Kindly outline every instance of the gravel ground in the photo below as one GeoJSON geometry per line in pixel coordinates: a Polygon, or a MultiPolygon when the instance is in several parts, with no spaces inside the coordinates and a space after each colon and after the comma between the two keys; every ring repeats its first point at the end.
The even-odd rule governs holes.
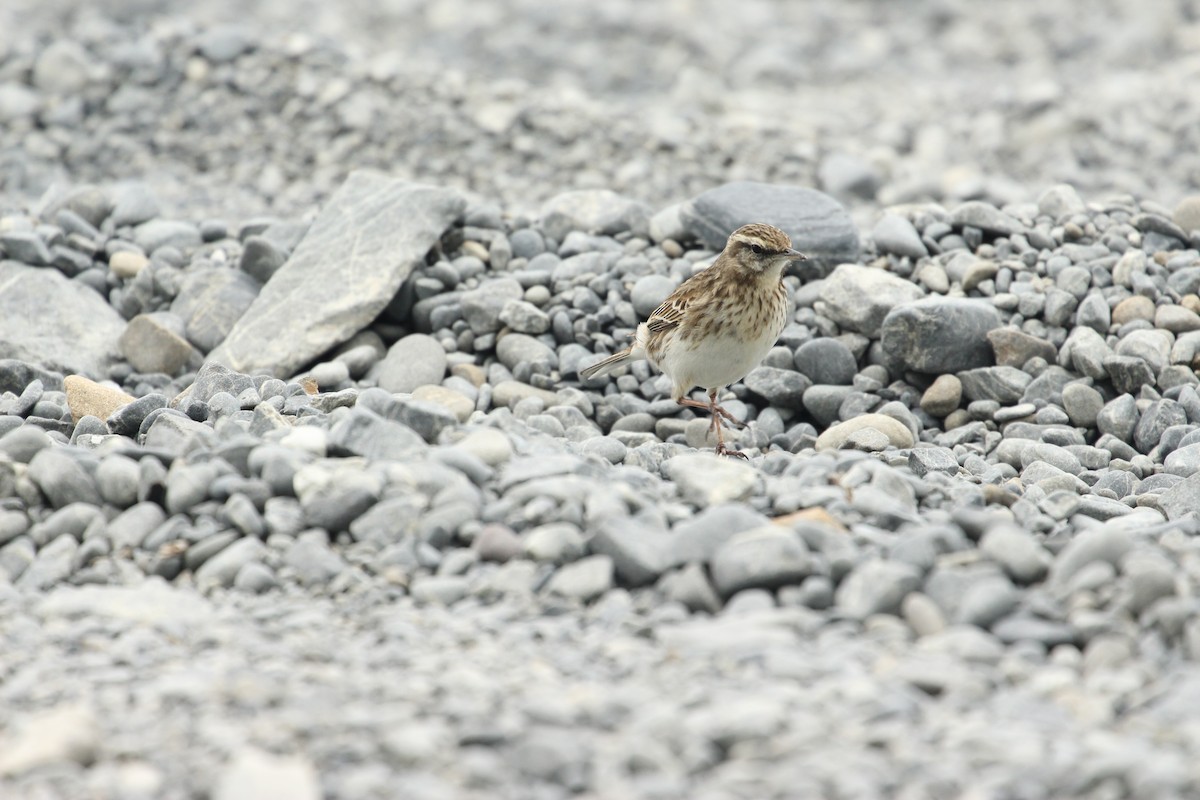
{"type": "Polygon", "coordinates": [[[1069,4],[617,2],[552,11],[542,3],[267,4],[134,2],[93,5],[17,0],[0,6],[0,692],[0,796],[28,798],[971,798],[1200,798],[1200,548],[1200,143],[1195,125],[1200,9],[1188,2],[1069,4]],[[748,462],[714,457],[706,421],[669,401],[669,382],[641,363],[620,376],[579,382],[579,368],[614,350],[680,281],[707,265],[731,228],[750,219],[779,223],[812,259],[786,281],[795,312],[777,347],[723,402],[750,425],[737,435],[748,462]]]}

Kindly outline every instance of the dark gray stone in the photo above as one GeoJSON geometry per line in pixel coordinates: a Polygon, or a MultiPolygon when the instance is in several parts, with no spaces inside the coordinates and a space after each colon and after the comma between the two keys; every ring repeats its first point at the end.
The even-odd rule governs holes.
{"type": "Polygon", "coordinates": [[[198,371],[192,384],[171,401],[171,408],[179,407],[185,399],[207,403],[218,393],[226,393],[236,398],[247,390],[255,388],[255,383],[252,377],[235,371],[221,364],[211,362],[206,364],[198,371]]]}
{"type": "Polygon", "coordinates": [[[824,428],[839,420],[841,407],[847,397],[856,391],[852,386],[813,385],[803,394],[803,405],[805,410],[812,415],[820,427],[824,428]]]}
{"type": "Polygon", "coordinates": [[[106,523],[103,514],[98,506],[82,502],[75,502],[61,507],[43,520],[32,525],[28,530],[27,535],[40,549],[61,535],[68,535],[82,541],[84,532],[93,524],[97,525],[99,530],[106,523]]]}
{"type": "Polygon", "coordinates": [[[456,191],[393,180],[373,172],[354,171],[319,215],[288,261],[276,272],[210,359],[244,371],[288,377],[369,324],[394,298],[402,283],[465,208],[466,202],[456,191]]]}
{"type": "Polygon", "coordinates": [[[883,352],[910,370],[927,373],[950,373],[993,364],[993,354],[987,337],[989,332],[1001,325],[999,314],[992,305],[984,301],[959,298],[933,297],[893,307],[883,321],[880,332],[883,352]]]}
{"type": "Polygon", "coordinates": [[[1173,400],[1163,399],[1150,404],[1142,414],[1134,430],[1133,444],[1140,453],[1149,453],[1159,442],[1165,430],[1174,425],[1183,425],[1187,422],[1186,414],[1182,406],[1173,400]]]}
{"type": "Polygon", "coordinates": [[[1012,367],[997,366],[974,369],[961,372],[957,375],[963,385],[963,393],[969,401],[985,400],[993,400],[1005,405],[1015,404],[1021,401],[1024,391],[1033,379],[1027,373],[1012,367]]]}
{"type": "Polygon", "coordinates": [[[808,377],[813,384],[836,385],[847,385],[851,383],[857,371],[857,362],[852,352],[841,340],[829,338],[819,338],[804,343],[796,350],[794,361],[797,370],[808,377]]]}
{"type": "Polygon", "coordinates": [[[955,209],[951,216],[950,223],[957,228],[970,227],[979,229],[987,233],[1000,236],[1008,236],[1025,231],[1024,226],[1017,220],[989,203],[978,201],[968,201],[955,209]]]}
{"type": "Polygon", "coordinates": [[[187,271],[170,308],[171,312],[183,320],[187,339],[203,352],[208,353],[221,344],[254,302],[259,292],[259,284],[247,274],[230,268],[204,267],[187,271]]]}
{"type": "Polygon", "coordinates": [[[45,389],[56,391],[60,391],[64,389],[63,375],[17,359],[9,358],[0,359],[0,392],[10,392],[20,395],[33,381],[40,381],[45,389]]]}
{"type": "Polygon", "coordinates": [[[951,475],[957,474],[960,469],[959,462],[950,448],[935,447],[916,447],[909,453],[908,466],[911,471],[919,477],[923,477],[931,472],[939,472],[951,475]]]}
{"type": "Polygon", "coordinates": [[[747,388],[766,399],[772,406],[797,410],[804,407],[803,398],[812,384],[808,377],[798,372],[765,366],[759,366],[752,370],[743,380],[747,388]]]}
{"type": "Polygon", "coordinates": [[[1103,365],[1115,389],[1122,393],[1136,393],[1145,385],[1153,385],[1155,377],[1151,366],[1142,358],[1131,356],[1111,355],[1103,359],[1103,365]]]}
{"type": "Polygon", "coordinates": [[[137,435],[147,416],[153,411],[167,406],[167,398],[161,394],[153,392],[123,406],[113,413],[105,422],[110,433],[132,437],[137,435]]]}
{"type": "Polygon", "coordinates": [[[242,244],[241,253],[241,259],[238,264],[239,269],[260,283],[267,283],[289,257],[264,236],[251,236],[242,244]]]}
{"type": "Polygon", "coordinates": [[[1087,326],[1102,335],[1106,335],[1111,324],[1111,310],[1104,296],[1098,293],[1088,295],[1081,300],[1076,312],[1075,322],[1076,326],[1087,326]]]}

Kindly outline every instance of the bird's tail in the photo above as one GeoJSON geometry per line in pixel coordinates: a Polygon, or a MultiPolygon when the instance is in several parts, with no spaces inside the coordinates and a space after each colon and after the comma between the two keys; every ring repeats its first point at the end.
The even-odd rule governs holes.
{"type": "Polygon", "coordinates": [[[597,363],[584,368],[579,371],[580,377],[586,379],[606,374],[629,362],[636,360],[632,347],[615,354],[597,363]]]}

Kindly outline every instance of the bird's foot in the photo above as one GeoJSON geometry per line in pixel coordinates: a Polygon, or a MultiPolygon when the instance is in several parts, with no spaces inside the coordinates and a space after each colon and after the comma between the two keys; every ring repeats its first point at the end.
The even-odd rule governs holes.
{"type": "Polygon", "coordinates": [[[718,443],[715,451],[717,455],[733,457],[748,461],[749,457],[744,452],[729,448],[723,441],[718,443]]]}

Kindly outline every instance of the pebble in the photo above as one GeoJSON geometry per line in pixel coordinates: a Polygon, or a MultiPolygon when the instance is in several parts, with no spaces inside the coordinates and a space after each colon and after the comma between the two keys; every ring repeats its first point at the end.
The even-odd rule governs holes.
{"type": "Polygon", "coordinates": [[[888,355],[903,364],[905,368],[919,372],[956,372],[989,365],[993,362],[988,332],[1000,326],[1000,318],[993,306],[980,300],[935,297],[897,306],[891,310],[883,321],[880,336],[881,347],[888,355]]]}
{"type": "Polygon", "coordinates": [[[758,484],[759,479],[756,471],[747,464],[710,454],[696,453],[675,456],[664,463],[664,470],[676,484],[684,498],[701,508],[742,500],[749,496],[758,484]]]}
{"type": "Polygon", "coordinates": [[[839,449],[845,446],[852,436],[864,430],[871,430],[883,436],[882,445],[900,448],[912,447],[915,442],[913,435],[907,426],[893,418],[882,414],[866,414],[831,426],[817,438],[815,445],[817,450],[839,449]]]}
{"type": "Polygon", "coordinates": [[[421,386],[440,383],[446,371],[447,361],[445,351],[437,340],[424,334],[415,333],[401,339],[389,348],[387,354],[371,371],[370,375],[375,379],[378,386],[392,393],[410,393],[421,386]]]}
{"type": "Polygon", "coordinates": [[[884,214],[874,226],[871,236],[879,252],[892,253],[899,256],[917,259],[927,256],[928,251],[915,227],[903,217],[893,214],[884,214]]]}
{"type": "Polygon", "coordinates": [[[812,570],[811,559],[802,539],[788,531],[772,526],[740,532],[734,535],[712,554],[711,570],[714,587],[722,596],[729,597],[745,589],[760,588],[772,589],[791,584],[799,584],[812,570]]]}

